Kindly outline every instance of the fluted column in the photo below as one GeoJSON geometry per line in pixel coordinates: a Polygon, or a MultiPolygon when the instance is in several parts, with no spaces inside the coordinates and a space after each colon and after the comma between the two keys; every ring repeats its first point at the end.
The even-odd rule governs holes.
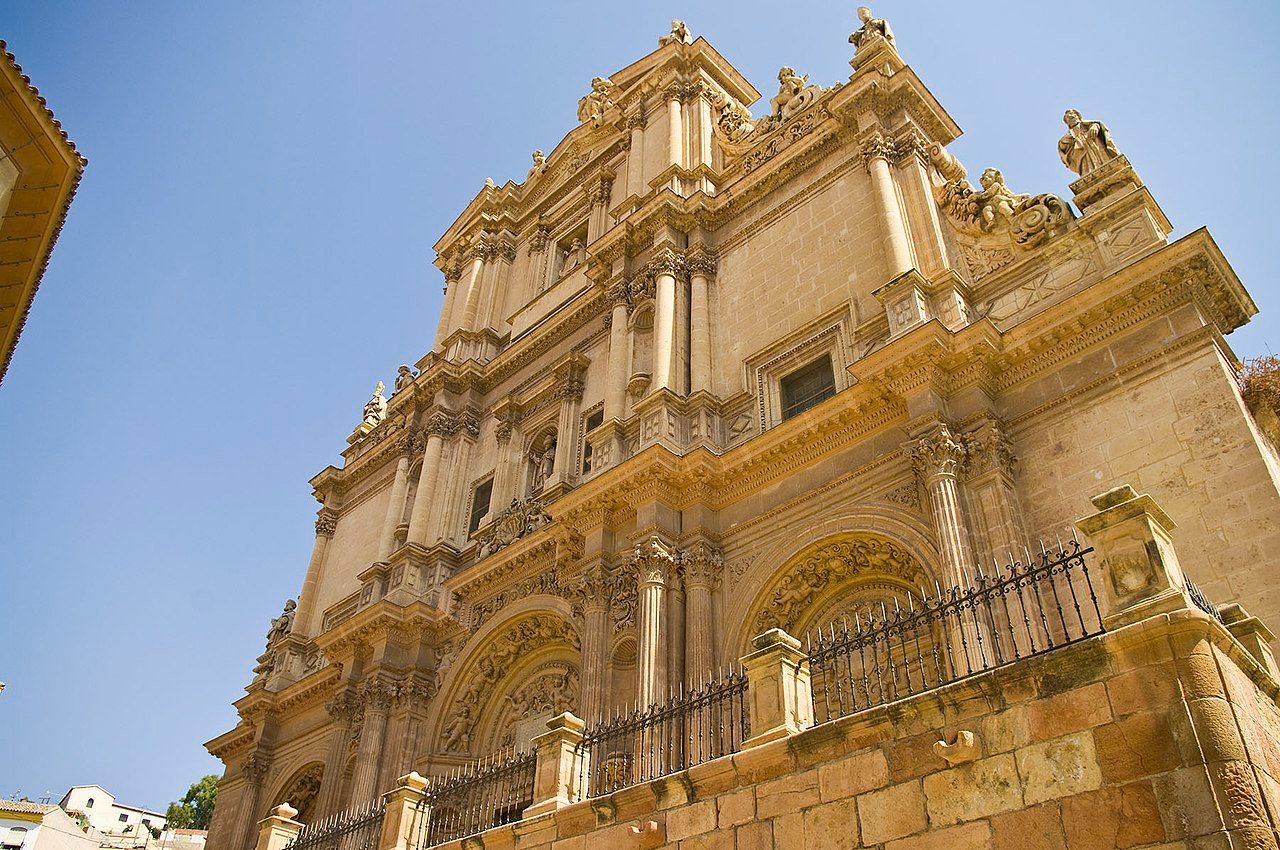
{"type": "Polygon", "coordinates": [[[575,468],[575,449],[577,444],[587,359],[582,354],[573,354],[557,365],[554,370],[557,380],[555,393],[560,402],[560,408],[557,426],[556,458],[550,483],[560,482],[571,484],[577,479],[579,470],[575,468]]]}
{"type": "Polygon", "coordinates": [[[711,390],[712,381],[710,309],[709,304],[709,283],[716,269],[715,256],[703,250],[694,253],[686,260],[690,279],[690,393],[711,390]]]}
{"type": "Polygon", "coordinates": [[[462,272],[461,266],[450,258],[444,269],[444,298],[434,344],[440,346],[452,327],[462,272]]]}
{"type": "Polygon", "coordinates": [[[315,600],[323,570],[329,543],[336,530],[337,512],[325,506],[319,511],[315,525],[315,542],[299,597],[295,628],[303,636],[311,637],[315,635],[319,624],[314,622],[315,616],[315,600]]]}
{"type": "Polygon", "coordinates": [[[367,685],[363,690],[364,716],[359,745],[357,752],[350,803],[359,804],[371,800],[385,789],[377,788],[378,770],[383,748],[389,709],[395,691],[389,684],[379,682],[367,685]]]}
{"type": "Polygon", "coordinates": [[[423,430],[427,436],[423,460],[410,518],[410,525],[407,538],[408,542],[425,545],[427,540],[430,517],[435,504],[435,490],[440,471],[445,436],[454,433],[458,426],[455,416],[445,411],[437,411],[429,417],[423,430]]]}
{"type": "Polygon", "coordinates": [[[461,327],[471,331],[475,329],[481,302],[485,265],[493,254],[495,247],[487,236],[481,236],[471,250],[471,271],[468,279],[467,294],[461,323],[461,327]]]}
{"type": "Polygon", "coordinates": [[[326,701],[325,709],[331,719],[331,730],[317,802],[316,815],[322,819],[340,811],[344,806],[341,794],[348,747],[352,733],[352,725],[359,722],[361,708],[359,698],[349,690],[343,690],[326,701]]]}
{"type": "Polygon", "coordinates": [[[704,543],[694,545],[683,559],[686,606],[685,628],[686,660],[685,679],[692,680],[708,674],[715,665],[713,609],[713,593],[723,569],[723,560],[719,551],[704,543]]]}
{"type": "Polygon", "coordinates": [[[614,577],[604,563],[590,566],[584,573],[576,593],[582,608],[583,623],[581,669],[580,713],[589,723],[601,719],[607,711],[607,676],[609,668],[609,651],[610,639],[609,628],[610,600],[614,577]]]}
{"type": "Polygon", "coordinates": [[[519,420],[519,413],[510,402],[504,402],[494,413],[498,423],[495,429],[497,452],[497,458],[488,514],[489,518],[493,518],[506,509],[515,497],[520,462],[518,446],[514,444],[512,438],[518,426],[519,420]]]}
{"type": "Polygon", "coordinates": [[[609,338],[609,348],[607,366],[607,384],[605,388],[604,411],[604,420],[621,419],[625,416],[625,403],[627,383],[629,378],[629,356],[628,323],[629,299],[626,283],[617,285],[610,293],[613,302],[609,338]]]}
{"type": "Polygon", "coordinates": [[[267,756],[256,751],[247,757],[240,770],[245,781],[238,808],[238,823],[234,840],[231,846],[240,850],[253,847],[256,842],[256,828],[258,819],[258,809],[261,786],[270,768],[271,759],[267,756]]]}
{"type": "Polygon", "coordinates": [[[890,159],[894,154],[894,146],[877,133],[864,142],[863,151],[867,170],[870,176],[882,222],[884,251],[890,280],[913,267],[912,254],[903,211],[891,171],[890,159]]]}
{"type": "Polygon", "coordinates": [[[638,638],[637,657],[638,703],[645,706],[666,698],[669,627],[667,620],[667,606],[668,584],[676,568],[677,553],[656,537],[636,547],[633,560],[637,571],[637,622],[638,638]]]}
{"type": "Polygon", "coordinates": [[[654,310],[652,389],[668,389],[678,392],[678,378],[676,368],[677,339],[676,332],[677,307],[676,290],[676,276],[682,269],[682,257],[668,248],[657,254],[650,267],[655,279],[654,310]]]}
{"type": "Polygon", "coordinates": [[[416,441],[415,434],[405,434],[398,442],[399,455],[395,474],[390,493],[390,499],[385,516],[379,544],[377,561],[386,561],[394,548],[395,532],[401,521],[409,484],[409,476],[412,454],[416,441]]]}
{"type": "Polygon", "coordinates": [[[588,203],[591,210],[588,225],[588,244],[595,241],[609,229],[608,222],[608,210],[611,198],[614,174],[607,171],[602,173],[587,188],[588,203]]]}

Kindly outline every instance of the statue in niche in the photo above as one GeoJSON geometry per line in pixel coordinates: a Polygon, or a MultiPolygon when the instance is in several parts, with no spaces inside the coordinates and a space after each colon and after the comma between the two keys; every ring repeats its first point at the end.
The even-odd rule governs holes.
{"type": "Polygon", "coordinates": [[[531,494],[535,494],[541,491],[554,471],[555,458],[557,446],[557,438],[553,435],[547,439],[546,446],[540,454],[533,459],[533,475],[531,481],[531,494]]]}
{"type": "Polygon", "coordinates": [[[1069,131],[1059,140],[1058,149],[1064,165],[1077,174],[1082,177],[1120,155],[1119,151],[1106,125],[1099,121],[1085,120],[1077,110],[1069,108],[1064,115],[1064,121],[1069,131]]]}
{"type": "Polygon", "coordinates": [[[821,87],[808,84],[808,75],[801,76],[788,66],[783,66],[778,73],[779,92],[771,101],[772,117],[781,123],[810,105],[822,91],[821,87]]]}
{"type": "Polygon", "coordinates": [[[684,21],[676,19],[671,20],[671,30],[669,34],[659,37],[658,42],[659,48],[669,44],[691,44],[693,39],[687,26],[684,21]]]}
{"type": "Polygon", "coordinates": [[[411,386],[416,375],[408,365],[400,365],[397,370],[397,375],[394,382],[394,392],[398,393],[411,386]]]}
{"type": "Polygon", "coordinates": [[[579,101],[578,117],[580,122],[588,122],[597,127],[602,123],[605,113],[616,104],[617,85],[606,77],[594,77],[591,83],[591,91],[579,101]]]}
{"type": "Polygon", "coordinates": [[[471,709],[469,705],[463,704],[444,730],[443,748],[445,752],[465,751],[469,748],[471,717],[471,709]]]}
{"type": "Polygon", "coordinates": [[[877,38],[882,38],[889,44],[896,47],[893,33],[886,20],[875,18],[869,8],[861,5],[857,10],[857,15],[863,26],[849,36],[849,42],[855,46],[855,52],[877,38]]]}
{"type": "Polygon", "coordinates": [[[378,381],[372,398],[365,405],[363,411],[363,424],[373,428],[382,422],[386,415],[387,403],[382,394],[385,390],[385,386],[382,381],[378,381]]]}
{"type": "Polygon", "coordinates": [[[575,237],[569,246],[565,251],[562,257],[561,273],[566,274],[579,266],[583,260],[584,250],[584,245],[580,238],[575,237]]]}

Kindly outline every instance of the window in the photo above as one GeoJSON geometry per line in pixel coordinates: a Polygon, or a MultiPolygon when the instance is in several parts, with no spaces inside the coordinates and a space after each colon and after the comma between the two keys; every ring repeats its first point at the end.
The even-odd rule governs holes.
{"type": "Polygon", "coordinates": [[[86,808],[92,809],[95,801],[94,798],[88,798],[86,805],[86,808]]]}
{"type": "Polygon", "coordinates": [[[825,356],[783,377],[780,383],[782,402],[782,420],[791,418],[817,405],[835,394],[835,386],[833,366],[829,356],[825,356]]]}
{"type": "Polygon", "coordinates": [[[127,823],[128,817],[127,813],[121,813],[118,817],[119,822],[123,823],[127,823]]]}
{"type": "Polygon", "coordinates": [[[143,818],[141,822],[144,826],[150,827],[151,823],[149,818],[143,818]]]}
{"type": "Polygon", "coordinates": [[[13,827],[9,829],[2,846],[5,848],[18,848],[22,847],[28,830],[24,827],[13,827]]]}
{"type": "MultiPolygon", "coordinates": [[[[589,433],[596,428],[603,424],[603,408],[590,414],[585,421],[584,433],[589,433]]],[[[593,455],[593,447],[589,442],[584,446],[583,453],[583,473],[585,474],[590,472],[592,468],[591,463],[593,455]]]]}
{"type": "Polygon", "coordinates": [[[468,534],[474,533],[488,512],[493,488],[493,479],[489,478],[477,486],[474,491],[469,515],[468,528],[468,534]]]}

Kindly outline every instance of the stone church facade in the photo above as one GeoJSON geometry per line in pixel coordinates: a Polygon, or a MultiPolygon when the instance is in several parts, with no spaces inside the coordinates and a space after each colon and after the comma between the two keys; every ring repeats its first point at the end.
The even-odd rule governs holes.
{"type": "Polygon", "coordinates": [[[314,549],[298,598],[273,625],[233,728],[206,746],[226,764],[210,838],[213,850],[245,850],[257,840],[256,823],[287,799],[306,823],[386,793],[403,774],[439,775],[489,753],[525,748],[551,717],[570,710],[589,722],[669,697],[747,655],[755,636],[775,627],[799,636],[863,605],[908,604],[917,588],[967,583],[976,570],[1069,530],[1096,494],[1125,483],[1152,495],[1177,525],[1171,536],[1187,574],[1217,603],[1239,602],[1264,621],[1279,623],[1280,471],[1274,442],[1241,398],[1238,361],[1224,338],[1257,309],[1205,229],[1170,242],[1171,224],[1104,124],[1068,111],[1058,153],[1071,174],[1071,197],[1013,192],[995,167],[976,180],[946,148],[962,131],[902,58],[888,24],[865,14],[847,81],[827,87],[785,66],[766,109],[749,110],[762,96],[713,46],[678,23],[652,53],[589,86],[573,129],[518,182],[487,183],[434,247],[447,292],[433,346],[413,368],[401,366],[388,399],[378,387],[342,458],[311,481],[320,504],[314,549]]]}

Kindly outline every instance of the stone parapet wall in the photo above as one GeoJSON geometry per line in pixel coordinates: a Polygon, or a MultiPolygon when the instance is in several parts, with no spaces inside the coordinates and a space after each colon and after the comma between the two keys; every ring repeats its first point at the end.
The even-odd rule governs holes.
{"type": "Polygon", "coordinates": [[[583,850],[590,848],[837,848],[882,847],[886,850],[996,848],[1274,847],[1280,792],[1280,713],[1276,706],[1277,684],[1218,624],[1197,612],[1164,615],[924,694],[827,724],[601,798],[584,801],[443,847],[507,847],[583,850]],[[974,747],[955,743],[972,732],[974,747]]]}

